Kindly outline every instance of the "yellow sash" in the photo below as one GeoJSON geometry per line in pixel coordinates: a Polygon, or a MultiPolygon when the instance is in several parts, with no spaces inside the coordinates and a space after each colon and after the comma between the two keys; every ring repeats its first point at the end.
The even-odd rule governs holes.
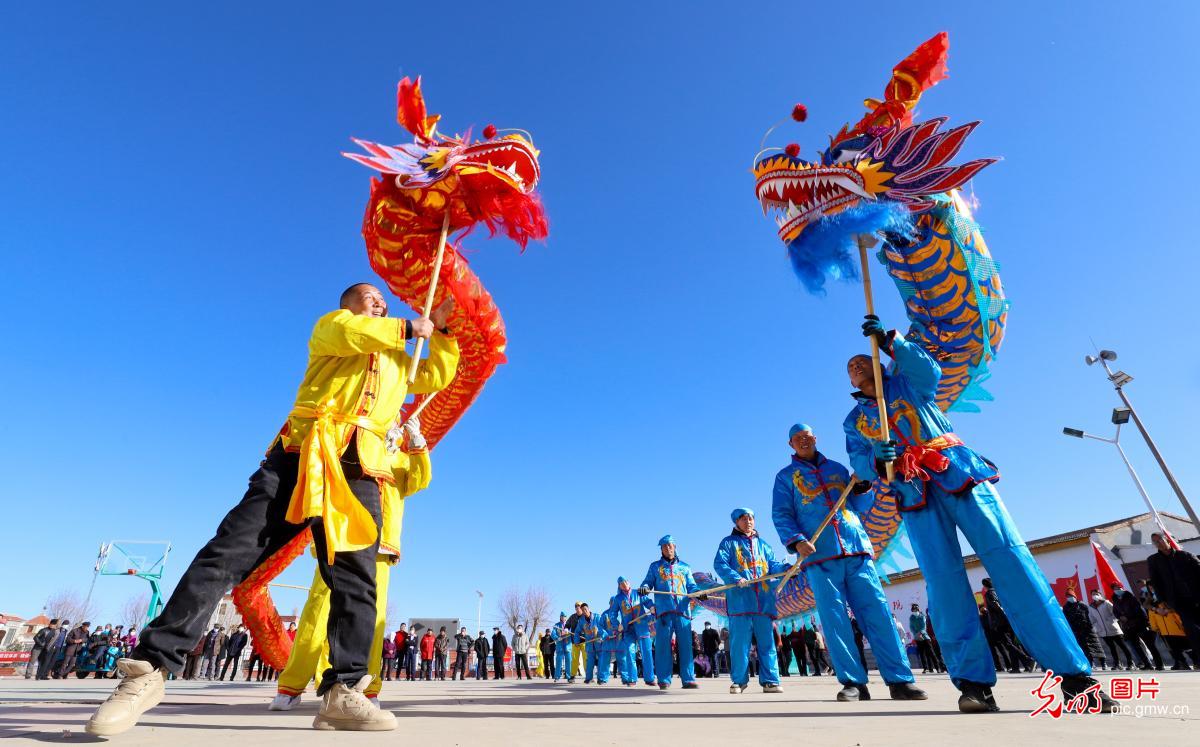
{"type": "Polygon", "coordinates": [[[352,492],[341,467],[334,423],[345,423],[370,431],[383,438],[386,428],[365,417],[346,415],[335,411],[332,401],[314,408],[297,405],[289,416],[315,420],[301,447],[299,472],[285,518],[289,523],[302,524],[314,517],[321,517],[327,546],[327,562],[333,564],[335,552],[356,551],[373,546],[378,538],[378,531],[373,517],[352,492]]]}

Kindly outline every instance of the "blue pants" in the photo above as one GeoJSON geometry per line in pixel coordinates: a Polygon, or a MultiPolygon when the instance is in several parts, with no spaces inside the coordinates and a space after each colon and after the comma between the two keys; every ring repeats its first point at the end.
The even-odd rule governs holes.
{"type": "Polygon", "coordinates": [[[670,684],[672,680],[673,668],[671,641],[673,634],[676,640],[680,665],[680,678],[683,683],[695,682],[692,642],[691,620],[675,612],[667,612],[657,617],[654,647],[654,670],[659,684],[670,684]]]}
{"type": "Polygon", "coordinates": [[[963,564],[956,529],[961,530],[990,576],[1011,623],[1021,641],[1038,663],[1060,676],[1091,674],[1091,669],[1069,627],[1044,575],[1040,571],[993,486],[986,482],[961,495],[948,494],[932,483],[927,483],[927,506],[902,514],[915,555],[926,581],[930,613],[936,624],[937,637],[953,683],[968,681],[991,687],[996,681],[994,662],[979,620],[978,607],[963,564]]]}
{"type": "MultiPolygon", "coordinates": [[[[601,662],[599,660],[601,655],[595,644],[587,644],[585,649],[586,661],[584,669],[584,680],[585,684],[592,682],[594,671],[602,672],[601,662]]],[[[606,674],[600,682],[608,681],[606,674]]]]}
{"type": "Polygon", "coordinates": [[[751,636],[752,630],[756,642],[759,662],[758,678],[761,685],[779,684],[779,670],[777,653],[774,642],[772,618],[764,614],[749,614],[729,616],[730,638],[730,657],[731,679],[734,684],[746,686],[749,680],[748,671],[751,636]]]}
{"type": "Polygon", "coordinates": [[[905,650],[895,626],[873,562],[867,555],[833,559],[804,568],[806,576],[813,591],[817,610],[824,631],[826,644],[838,679],[843,685],[866,685],[867,675],[859,656],[846,606],[847,602],[873,650],[883,681],[888,684],[910,683],[914,681],[905,650]]]}
{"type": "MultiPolygon", "coordinates": [[[[652,640],[648,633],[638,637],[637,642],[641,655],[643,679],[648,684],[655,684],[655,666],[652,640]]],[[[636,680],[636,658],[632,663],[632,671],[636,680]]]]}
{"type": "Polygon", "coordinates": [[[569,643],[559,643],[556,647],[555,659],[553,665],[553,676],[556,681],[561,677],[570,678],[571,652],[571,647],[569,643]]]}
{"type": "Polygon", "coordinates": [[[599,660],[598,664],[597,679],[600,684],[606,684],[611,676],[614,651],[607,647],[600,651],[598,657],[599,660]]]}
{"type": "Polygon", "coordinates": [[[617,655],[618,668],[623,683],[636,683],[638,677],[637,672],[635,656],[633,650],[634,642],[624,638],[621,643],[617,655]]]}

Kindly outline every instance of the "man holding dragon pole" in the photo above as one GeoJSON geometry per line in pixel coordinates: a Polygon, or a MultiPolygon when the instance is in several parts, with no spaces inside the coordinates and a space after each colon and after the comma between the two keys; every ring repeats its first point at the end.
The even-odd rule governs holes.
{"type": "Polygon", "coordinates": [[[443,332],[454,303],[446,300],[426,318],[409,321],[387,317],[387,304],[377,287],[359,282],[342,293],[339,309],[319,318],[310,339],[308,367],[292,410],[241,500],[225,517],[213,538],[197,554],[159,616],[146,629],[130,657],[117,663],[125,678],[85,725],[89,735],[112,736],[133,727],[142,713],[162,701],[168,672],[178,672],[223,595],[283,546],[311,528],[322,576],[330,589],[330,668],[323,673],[317,693],[324,698],[313,727],[321,729],[394,730],[395,716],[372,706],[363,691],[369,682],[368,657],[376,621],[376,565],[381,525],[380,482],[393,480],[385,436],[408,393],[438,392],[454,378],[459,354],[457,343],[443,332]],[[405,351],[406,339],[430,339],[430,357],[420,363],[414,384],[406,384],[410,357],[405,351]]]}

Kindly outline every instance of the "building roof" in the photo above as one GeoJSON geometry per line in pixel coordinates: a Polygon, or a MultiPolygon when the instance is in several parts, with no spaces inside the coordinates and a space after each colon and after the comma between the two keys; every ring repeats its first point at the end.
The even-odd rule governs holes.
{"type": "MultiPolygon", "coordinates": [[[[1124,526],[1129,526],[1152,518],[1148,512],[1135,515],[1025,542],[1031,553],[1059,545],[1080,543],[1088,540],[1093,533],[1103,533],[1124,526]]],[[[889,582],[895,582],[922,576],[919,566],[895,573],[888,574],[889,582]]],[[[978,555],[974,553],[963,557],[964,567],[980,563],[978,555]]],[[[1159,515],[1190,523],[1191,519],[1160,510],[1159,515]]]]}

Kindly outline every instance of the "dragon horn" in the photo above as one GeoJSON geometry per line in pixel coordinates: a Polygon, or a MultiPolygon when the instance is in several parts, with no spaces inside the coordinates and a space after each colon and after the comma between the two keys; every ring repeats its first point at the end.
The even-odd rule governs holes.
{"type": "Polygon", "coordinates": [[[440,119],[440,115],[427,115],[426,107],[421,89],[421,80],[419,75],[415,81],[406,76],[398,83],[397,98],[397,117],[399,124],[419,139],[425,141],[431,140],[436,130],[436,124],[440,119]]]}

